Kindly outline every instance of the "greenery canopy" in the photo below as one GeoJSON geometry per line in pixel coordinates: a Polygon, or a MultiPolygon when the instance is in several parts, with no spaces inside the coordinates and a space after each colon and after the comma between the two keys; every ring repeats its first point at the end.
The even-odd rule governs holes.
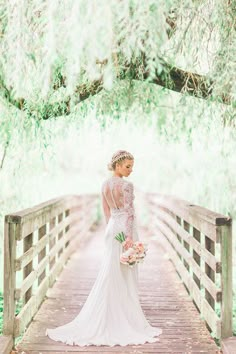
{"type": "Polygon", "coordinates": [[[111,90],[116,80],[144,80],[180,92],[186,92],[201,98],[217,100],[234,107],[236,99],[236,84],[234,79],[236,68],[236,0],[108,0],[95,1],[79,0],[0,0],[0,31],[1,35],[0,76],[0,90],[2,99],[8,104],[13,105],[39,120],[70,113],[72,104],[77,103],[98,92],[102,89],[111,90]]]}

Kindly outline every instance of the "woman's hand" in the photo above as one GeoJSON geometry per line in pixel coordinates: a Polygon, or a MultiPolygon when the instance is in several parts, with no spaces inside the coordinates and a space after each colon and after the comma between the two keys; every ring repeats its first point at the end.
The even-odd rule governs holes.
{"type": "Polygon", "coordinates": [[[131,237],[127,236],[129,237],[126,237],[126,239],[123,244],[124,249],[127,250],[128,250],[128,249],[133,247],[133,239],[132,241],[131,237]]]}

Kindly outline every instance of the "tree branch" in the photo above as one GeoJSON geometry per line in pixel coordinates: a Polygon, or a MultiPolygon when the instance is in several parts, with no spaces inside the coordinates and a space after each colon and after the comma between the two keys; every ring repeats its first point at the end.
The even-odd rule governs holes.
{"type": "MultiPolygon", "coordinates": [[[[183,70],[176,67],[172,67],[167,63],[163,63],[164,71],[160,75],[156,70],[155,77],[151,78],[144,58],[143,63],[135,64],[127,64],[122,72],[118,76],[119,79],[125,79],[143,81],[147,80],[150,83],[155,84],[176,92],[186,93],[195,97],[205,99],[211,98],[213,89],[214,82],[210,80],[205,76],[183,70]],[[140,67],[141,71],[142,75],[140,75],[140,67]]],[[[58,107],[56,112],[54,112],[53,116],[70,115],[70,102],[72,98],[78,97],[78,102],[81,102],[87,99],[88,97],[93,96],[100,92],[103,88],[103,84],[102,79],[93,82],[89,85],[78,85],[73,96],[72,96],[63,101],[56,103],[58,107]]],[[[23,98],[17,100],[13,98],[11,92],[0,79],[1,88],[3,95],[7,101],[16,107],[22,110],[25,110],[25,106],[26,100],[23,98]]],[[[227,95],[223,95],[216,98],[221,102],[225,104],[231,104],[231,97],[227,95]]],[[[52,104],[48,104],[48,107],[46,107],[43,119],[49,119],[52,115],[52,104]]],[[[27,113],[31,114],[30,109],[27,113]]],[[[62,80],[63,84],[66,80],[62,80]]]]}
{"type": "Polygon", "coordinates": [[[12,93],[12,89],[8,88],[7,87],[2,76],[0,74],[0,88],[2,96],[8,102],[14,106],[20,109],[24,108],[23,107],[24,101],[24,99],[17,99],[19,100],[14,99],[12,93]]]}
{"type": "Polygon", "coordinates": [[[0,169],[4,168],[3,167],[4,161],[6,156],[8,145],[9,147],[9,140],[8,140],[5,145],[4,148],[4,150],[3,155],[1,160],[0,169]]]}
{"type": "Polygon", "coordinates": [[[167,34],[169,39],[171,38],[176,31],[177,25],[176,26],[177,18],[176,9],[172,9],[167,15],[166,18],[166,22],[169,26],[169,28],[167,30],[167,34]]]}
{"type": "MultiPolygon", "coordinates": [[[[150,83],[158,85],[166,88],[173,91],[182,93],[186,93],[192,96],[203,99],[209,99],[212,97],[214,82],[203,75],[183,70],[179,68],[171,66],[167,63],[163,63],[164,72],[159,75],[156,69],[155,76],[151,78],[144,58],[143,60],[141,74],[139,69],[140,63],[138,64],[127,65],[125,69],[121,75],[122,78],[129,77],[130,79],[141,80],[141,81],[146,80],[150,83]]],[[[214,99],[226,104],[231,104],[231,97],[228,95],[224,95],[222,94],[214,99]]]]}

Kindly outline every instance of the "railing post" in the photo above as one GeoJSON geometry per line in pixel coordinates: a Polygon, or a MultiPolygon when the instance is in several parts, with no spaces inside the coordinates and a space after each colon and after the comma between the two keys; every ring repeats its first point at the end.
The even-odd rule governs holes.
{"type": "Polygon", "coordinates": [[[11,220],[8,220],[8,216],[6,216],[4,226],[4,293],[3,326],[3,335],[11,335],[14,339],[14,330],[15,308],[15,299],[16,277],[15,269],[16,249],[16,244],[17,234],[19,231],[20,224],[12,223],[11,220]]]}
{"type": "Polygon", "coordinates": [[[230,224],[221,226],[221,251],[222,273],[221,282],[222,292],[222,296],[221,319],[221,335],[222,339],[232,336],[232,306],[233,297],[232,292],[233,294],[232,287],[232,221],[230,224]]]}

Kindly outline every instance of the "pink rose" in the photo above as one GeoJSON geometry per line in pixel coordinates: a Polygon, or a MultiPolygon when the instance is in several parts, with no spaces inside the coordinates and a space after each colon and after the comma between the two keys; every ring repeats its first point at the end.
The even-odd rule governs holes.
{"type": "Polygon", "coordinates": [[[129,260],[129,258],[125,256],[121,255],[120,260],[122,263],[127,263],[129,260]]]}
{"type": "Polygon", "coordinates": [[[134,254],[130,256],[129,259],[129,263],[137,262],[136,261],[136,255],[134,254]]]}
{"type": "Polygon", "coordinates": [[[140,242],[135,242],[134,247],[137,254],[143,253],[144,251],[144,245],[140,242]]]}
{"type": "Polygon", "coordinates": [[[128,257],[135,254],[135,250],[132,248],[130,248],[123,253],[124,256],[128,257]]]}

